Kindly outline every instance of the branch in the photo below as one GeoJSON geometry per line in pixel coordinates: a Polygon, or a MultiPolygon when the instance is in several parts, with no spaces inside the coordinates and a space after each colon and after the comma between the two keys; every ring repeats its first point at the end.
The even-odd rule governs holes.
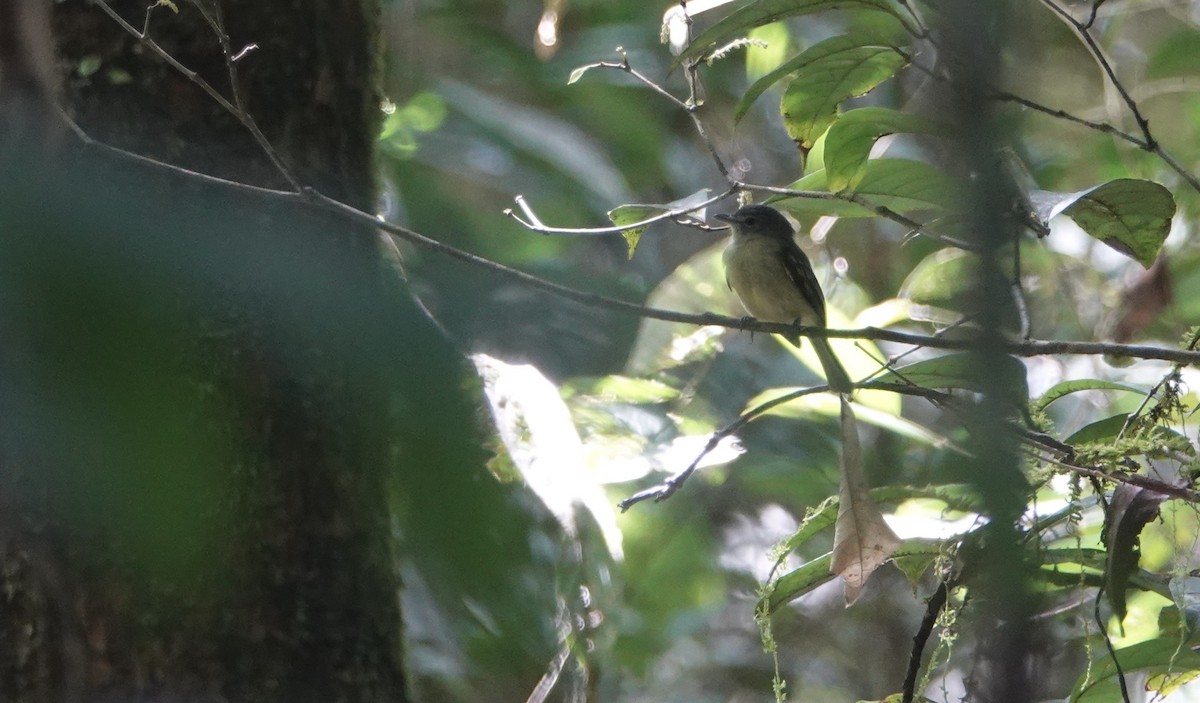
{"type": "Polygon", "coordinates": [[[640,491],[618,503],[619,509],[624,512],[634,505],[647,500],[661,502],[671,497],[695,471],[703,458],[716,448],[723,439],[732,435],[754,419],[773,408],[804,396],[829,391],[829,385],[822,385],[796,391],[766,402],[742,414],[735,420],[715,432],[695,459],[684,469],[674,474],[660,484],[640,491]]]}
{"type": "MultiPolygon", "coordinates": [[[[661,483],[642,490],[619,502],[618,507],[623,512],[638,503],[650,500],[661,502],[673,496],[696,471],[700,462],[726,438],[731,436],[752,421],[774,408],[802,397],[832,390],[826,384],[797,390],[767,401],[741,414],[733,421],[715,431],[693,461],[688,466],[672,475],[661,483]]],[[[1174,485],[1147,476],[1135,474],[1114,474],[1092,467],[1081,466],[1070,462],[1075,453],[1074,447],[1042,433],[1007,424],[1002,428],[1014,432],[1022,442],[1062,455],[1062,459],[1037,456],[1039,460],[1046,461],[1074,473],[1115,483],[1126,483],[1155,491],[1192,504],[1200,504],[1200,493],[1187,487],[1174,485]]],[[[903,383],[881,382],[856,383],[857,389],[886,391],[909,396],[924,398],[943,408],[955,408],[957,398],[942,390],[903,383]]],[[[951,443],[950,448],[968,456],[972,455],[951,443]]]]}
{"type": "MultiPolygon", "coordinates": [[[[314,205],[347,221],[384,231],[395,237],[518,281],[540,290],[586,305],[651,319],[701,326],[718,326],[735,330],[830,338],[865,339],[947,350],[963,351],[978,348],[978,342],[968,338],[946,338],[871,327],[845,330],[798,326],[725,316],[709,312],[695,314],[649,307],[560,285],[435,240],[310,189],[298,193],[253,186],[200,173],[98,142],[60,113],[62,117],[85,145],[126,159],[188,178],[245,191],[267,199],[314,205]]],[[[1097,342],[1038,340],[1005,342],[1001,350],[1022,357],[1063,354],[1088,355],[1113,355],[1141,359],[1153,359],[1185,364],[1200,363],[1200,351],[1184,350],[1152,346],[1097,342]]]]}
{"type": "MultiPolygon", "coordinates": [[[[236,72],[233,68],[234,60],[228,50],[228,39],[215,20],[202,11],[202,16],[214,29],[221,43],[232,85],[231,89],[237,104],[232,103],[194,71],[186,67],[149,37],[149,24],[150,12],[156,5],[148,7],[144,31],[138,31],[111,8],[106,0],[91,0],[128,33],[137,39],[159,57],[196,85],[247,128],[260,148],[292,189],[299,194],[303,188],[296,176],[282,160],[278,153],[259,129],[252,117],[243,109],[236,84],[236,72]]],[[[238,56],[245,54],[245,49],[238,56]]]]}
{"type": "Polygon", "coordinates": [[[1056,14],[1079,34],[1095,60],[1132,114],[1142,134],[1142,139],[1134,143],[1144,150],[1155,154],[1191,186],[1195,191],[1200,192],[1200,179],[1188,170],[1173,156],[1164,149],[1151,132],[1148,120],[1142,113],[1136,101],[1116,75],[1112,65],[1090,32],[1097,12],[1104,0],[1094,0],[1087,22],[1080,22],[1054,0],[1041,0],[1043,4],[1056,14]]]}
{"type": "Polygon", "coordinates": [[[918,630],[913,639],[913,647],[902,689],[902,703],[910,703],[914,700],[917,677],[919,673],[923,650],[932,632],[942,608],[946,604],[948,590],[946,581],[939,581],[938,587],[927,601],[926,611],[918,630]]]}
{"type": "Polygon", "coordinates": [[[582,228],[568,228],[548,226],[543,223],[521,195],[514,196],[514,200],[524,213],[526,220],[519,216],[510,208],[503,211],[505,215],[509,216],[530,231],[545,234],[600,235],[619,233],[634,229],[639,229],[664,220],[673,219],[689,214],[726,198],[733,194],[736,190],[730,189],[719,195],[711,197],[699,203],[685,207],[667,210],[662,213],[634,223],[602,227],[582,228]]]}
{"type": "Polygon", "coordinates": [[[1090,32],[1091,23],[1095,16],[1086,24],[1079,22],[1068,12],[1053,0],[1042,0],[1043,4],[1049,8],[1077,32],[1084,41],[1089,50],[1125,103],[1133,115],[1143,135],[1146,149],[1151,150],[1155,147],[1156,143],[1154,138],[1150,132],[1148,121],[1142,114],[1136,102],[1128,92],[1122,83],[1117,77],[1111,64],[1090,32]]]}
{"type": "Polygon", "coordinates": [[[855,203],[872,211],[879,216],[909,228],[911,232],[920,234],[945,244],[969,251],[979,251],[977,246],[958,239],[926,231],[927,226],[889,208],[871,202],[859,194],[851,192],[838,192],[799,190],[782,187],[754,184],[735,180],[734,184],[738,189],[766,192],[782,196],[824,200],[835,200],[855,203]]]}
{"type": "Polygon", "coordinates": [[[1055,109],[1006,91],[997,91],[992,95],[993,99],[1015,103],[1053,117],[1079,124],[1095,131],[1116,136],[1144,150],[1149,149],[1149,145],[1141,139],[1109,123],[1093,121],[1080,117],[1061,109],[1055,109]]]}

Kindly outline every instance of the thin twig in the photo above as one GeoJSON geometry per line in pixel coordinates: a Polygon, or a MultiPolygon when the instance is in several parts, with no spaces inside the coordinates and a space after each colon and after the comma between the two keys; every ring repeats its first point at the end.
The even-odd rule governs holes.
{"type": "Polygon", "coordinates": [[[937,588],[928,600],[925,614],[913,639],[913,647],[911,651],[908,667],[902,688],[902,703],[910,703],[914,700],[916,684],[920,669],[923,652],[941,611],[946,602],[948,593],[946,581],[940,581],[937,588]]]}
{"type": "Polygon", "coordinates": [[[514,196],[514,200],[525,216],[524,220],[511,209],[504,210],[504,214],[512,218],[530,231],[545,234],[591,235],[607,235],[645,227],[664,220],[674,219],[694,212],[726,198],[733,194],[736,190],[730,189],[719,195],[711,197],[699,203],[685,207],[670,209],[659,214],[637,222],[627,224],[601,227],[575,228],[553,227],[544,224],[521,195],[514,196]]]}
{"type": "MultiPolygon", "coordinates": [[[[826,384],[796,390],[765,402],[739,415],[736,419],[715,431],[691,463],[659,484],[642,490],[619,502],[618,507],[624,512],[635,504],[649,500],[661,502],[673,496],[696,471],[701,461],[725,439],[733,435],[750,422],[772,409],[806,396],[830,391],[826,384]]],[[[1005,424],[1002,429],[1013,431],[1022,442],[1059,454],[1062,458],[1037,455],[1037,459],[1058,466],[1064,470],[1086,476],[1093,479],[1133,485],[1155,491],[1192,504],[1200,504],[1200,492],[1139,474],[1117,474],[1071,463],[1070,459],[1075,453],[1074,447],[1042,433],[1005,424]]],[[[940,407],[952,410],[956,408],[954,396],[942,390],[912,384],[875,381],[855,384],[856,389],[885,391],[909,396],[925,398],[940,407]]],[[[969,456],[966,451],[950,443],[949,448],[969,456]]]]}
{"type": "Polygon", "coordinates": [[[740,189],[755,192],[763,192],[783,196],[809,199],[851,202],[874,212],[876,215],[907,227],[911,232],[923,235],[947,245],[969,251],[977,251],[978,247],[965,241],[928,231],[927,226],[889,208],[872,202],[859,194],[851,192],[839,192],[800,190],[783,187],[756,184],[735,180],[734,184],[740,189]]]}
{"type": "Polygon", "coordinates": [[[1107,650],[1113,663],[1117,676],[1123,703],[1130,703],[1131,701],[1124,672],[1120,663],[1103,619],[1100,608],[1104,591],[1103,583],[1097,590],[1095,598],[1094,617],[1100,631],[1107,650]]]}
{"type": "MultiPolygon", "coordinates": [[[[1176,363],[1168,373],[1163,376],[1145,396],[1136,411],[1130,414],[1118,435],[1119,439],[1131,426],[1135,419],[1139,417],[1151,400],[1172,380],[1178,381],[1182,366],[1176,363]]],[[[1200,342],[1200,330],[1192,336],[1187,346],[1188,350],[1194,350],[1200,342]]]]}
{"type": "Polygon", "coordinates": [[[1148,120],[1142,114],[1136,102],[1128,92],[1121,81],[1117,77],[1111,64],[1090,32],[1090,25],[1085,25],[1077,20],[1054,0],[1042,0],[1043,4],[1049,8],[1077,32],[1086,44],[1089,50],[1125,103],[1132,114],[1142,133],[1146,149],[1153,150],[1157,142],[1150,132],[1148,120]]]}
{"type": "Polygon", "coordinates": [[[1148,144],[1140,138],[1109,123],[1094,121],[1080,117],[1061,109],[1051,108],[1018,95],[1005,91],[997,91],[992,94],[993,99],[1015,103],[1050,116],[1084,126],[1095,131],[1114,136],[1124,140],[1144,150],[1149,150],[1148,144]]]}
{"type": "Polygon", "coordinates": [[[1151,132],[1148,120],[1142,113],[1136,101],[1116,75],[1112,65],[1090,32],[1100,5],[1105,0],[1095,0],[1090,12],[1089,20],[1081,23],[1054,0],[1041,0],[1043,4],[1060,17],[1079,34],[1096,61],[1133,116],[1142,134],[1142,139],[1135,142],[1144,150],[1155,154],[1191,186],[1195,191],[1200,192],[1200,178],[1182,165],[1176,158],[1164,149],[1151,132]]]}
{"type": "Polygon", "coordinates": [[[1083,25],[1083,28],[1089,30],[1093,26],[1096,19],[1099,8],[1106,0],[1093,0],[1088,19],[1083,25]]]}
{"type": "Polygon", "coordinates": [[[825,384],[795,391],[766,402],[741,415],[733,421],[715,432],[698,455],[687,467],[673,475],[660,484],[640,491],[618,503],[618,507],[623,512],[638,503],[648,500],[661,502],[671,497],[693,474],[704,457],[714,450],[722,440],[732,435],[751,421],[773,408],[804,396],[829,391],[830,387],[825,384]]]}
{"type": "MultiPolygon", "coordinates": [[[[249,130],[259,147],[288,184],[297,193],[303,191],[303,187],[291,169],[287,166],[274,148],[262,133],[250,115],[229,100],[195,72],[182,64],[148,35],[149,21],[149,9],[147,13],[145,31],[139,31],[127,22],[111,8],[106,0],[91,0],[128,33],[132,35],[164,61],[201,89],[249,130]]],[[[236,73],[231,77],[236,79],[236,73]]]]}
{"type": "MultiPolygon", "coordinates": [[[[979,342],[969,338],[948,338],[871,327],[845,330],[800,326],[720,315],[715,313],[687,313],[649,307],[560,285],[451,246],[423,235],[310,189],[298,193],[249,185],[201,173],[117,148],[93,139],[63,115],[61,116],[86,146],[187,178],[235,189],[265,198],[312,205],[341,216],[344,220],[378,229],[403,240],[505,276],[546,292],[590,306],[663,321],[702,326],[718,326],[735,330],[816,337],[872,340],[947,350],[964,351],[978,348],[979,342]]],[[[1087,355],[1114,355],[1140,359],[1153,359],[1185,364],[1200,364],[1200,351],[1184,350],[1153,346],[1098,342],[1042,340],[1031,339],[1003,343],[1001,351],[1021,357],[1064,354],[1087,355]]]]}

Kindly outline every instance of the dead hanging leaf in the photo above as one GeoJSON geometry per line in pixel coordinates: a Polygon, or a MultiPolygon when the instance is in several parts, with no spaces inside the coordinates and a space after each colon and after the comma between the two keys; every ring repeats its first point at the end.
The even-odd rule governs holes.
{"type": "Polygon", "coordinates": [[[855,417],[848,401],[844,397],[841,402],[842,449],[839,511],[835,525],[834,544],[830,571],[843,579],[846,605],[850,606],[857,600],[866,581],[873,571],[889,559],[901,542],[884,520],[878,506],[872,501],[862,468],[860,447],[855,417]]]}
{"type": "Polygon", "coordinates": [[[1161,253],[1151,267],[1140,275],[1129,288],[1125,290],[1119,314],[1111,333],[1113,340],[1122,343],[1130,341],[1159,317],[1173,303],[1173,291],[1171,277],[1165,256],[1161,253]]]}
{"type": "Polygon", "coordinates": [[[1129,579],[1137,571],[1140,555],[1139,535],[1143,528],[1159,514],[1159,506],[1169,497],[1165,494],[1124,483],[1116,488],[1109,504],[1105,530],[1105,541],[1108,551],[1105,579],[1105,590],[1111,606],[1119,621],[1123,621],[1127,610],[1125,593],[1129,579]]]}

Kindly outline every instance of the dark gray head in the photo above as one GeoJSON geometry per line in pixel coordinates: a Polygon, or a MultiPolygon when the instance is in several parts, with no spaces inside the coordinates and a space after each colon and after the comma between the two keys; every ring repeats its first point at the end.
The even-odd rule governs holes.
{"type": "Polygon", "coordinates": [[[739,234],[748,235],[762,235],[789,239],[795,234],[789,221],[777,210],[765,205],[754,204],[745,206],[731,214],[716,214],[714,218],[728,222],[739,234]]]}

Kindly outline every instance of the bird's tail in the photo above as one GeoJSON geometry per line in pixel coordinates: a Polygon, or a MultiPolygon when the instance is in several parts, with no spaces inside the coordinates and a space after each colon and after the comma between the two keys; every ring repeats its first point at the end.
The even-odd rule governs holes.
{"type": "Polygon", "coordinates": [[[831,389],[839,393],[850,393],[853,389],[853,385],[847,373],[838,360],[827,339],[820,337],[812,336],[810,340],[824,370],[827,382],[831,389]]]}

